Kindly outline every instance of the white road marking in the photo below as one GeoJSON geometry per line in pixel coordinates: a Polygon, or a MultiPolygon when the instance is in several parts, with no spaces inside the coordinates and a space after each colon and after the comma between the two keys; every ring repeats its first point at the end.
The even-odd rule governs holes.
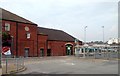
{"type": "Polygon", "coordinates": [[[61,62],[67,62],[65,60],[61,60],[61,62]]]}
{"type": "Polygon", "coordinates": [[[68,65],[76,65],[73,63],[65,63],[68,65]]]}

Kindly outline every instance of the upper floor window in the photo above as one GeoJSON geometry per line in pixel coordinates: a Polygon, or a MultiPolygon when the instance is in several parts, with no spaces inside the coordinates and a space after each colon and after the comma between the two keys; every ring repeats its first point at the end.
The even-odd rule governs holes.
{"type": "Polygon", "coordinates": [[[26,36],[28,40],[30,37],[30,33],[27,33],[26,36]]]}
{"type": "Polygon", "coordinates": [[[5,23],[5,31],[10,31],[10,24],[9,23],[5,23]]]}

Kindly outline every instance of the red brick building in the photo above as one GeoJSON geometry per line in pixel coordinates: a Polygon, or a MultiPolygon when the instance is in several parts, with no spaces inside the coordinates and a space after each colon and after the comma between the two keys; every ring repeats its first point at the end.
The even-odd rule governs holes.
{"type": "MultiPolygon", "coordinates": [[[[8,32],[11,36],[13,41],[11,42],[13,42],[12,49],[11,48],[12,55],[19,56],[35,56],[33,57],[38,56],[56,56],[73,55],[74,53],[74,47],[75,43],[74,42],[75,38],[68,34],[63,31],[59,30],[45,28],[39,27],[38,28],[37,24],[34,23],[17,15],[3,9],[1,9],[2,11],[0,14],[2,14],[2,25],[3,29],[2,27],[3,32],[8,32]]],[[[83,44],[81,43],[83,42],[79,41],[80,44],[83,44]]]]}

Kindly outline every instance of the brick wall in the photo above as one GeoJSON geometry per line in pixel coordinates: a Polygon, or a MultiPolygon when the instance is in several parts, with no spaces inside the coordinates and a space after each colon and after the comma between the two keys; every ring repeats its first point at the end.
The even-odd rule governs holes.
{"type": "Polygon", "coordinates": [[[38,34],[38,56],[40,56],[41,52],[40,53],[40,49],[44,49],[44,56],[47,56],[47,40],[48,36],[46,35],[38,34]]]}
{"type": "MultiPolygon", "coordinates": [[[[70,44],[74,45],[74,42],[70,42],[60,41],[48,41],[48,49],[51,49],[51,55],[54,56],[65,56],[66,54],[66,44],[70,44]]],[[[73,45],[72,52],[73,54],[74,52],[74,47],[73,45]]]]}
{"type": "Polygon", "coordinates": [[[21,23],[16,24],[18,25],[18,55],[20,56],[24,56],[25,54],[24,50],[26,49],[24,48],[29,48],[29,54],[28,52],[29,55],[27,56],[37,56],[37,26],[35,25],[33,25],[21,23]],[[27,33],[30,33],[30,38],[27,38],[27,33]],[[28,27],[29,29],[27,32],[25,29],[25,27],[28,27]]]}
{"type": "Polygon", "coordinates": [[[21,23],[13,21],[2,20],[2,26],[3,26],[2,30],[4,33],[5,29],[5,23],[9,23],[10,25],[10,31],[7,31],[12,37],[13,35],[14,49],[10,51],[12,51],[12,54],[20,56],[24,56],[25,55],[24,52],[25,54],[24,50],[25,48],[29,48],[29,56],[37,56],[37,27],[38,26],[24,23],[21,23]],[[26,37],[26,33],[30,33],[30,37],[28,40],[26,37]],[[25,29],[26,26],[30,28],[29,29],[27,32],[25,29]]]}
{"type": "Polygon", "coordinates": [[[12,51],[11,49],[12,53],[12,54],[16,55],[15,50],[16,52],[16,22],[8,21],[2,20],[2,24],[3,28],[2,26],[2,31],[5,32],[5,23],[9,23],[10,25],[10,31],[7,32],[12,36],[13,36],[13,42],[14,46],[12,51]]]}
{"type": "MultiPolygon", "coordinates": [[[[50,41],[48,40],[48,36],[46,35],[41,34],[37,34],[37,25],[35,25],[23,23],[11,21],[8,21],[2,20],[2,26],[3,26],[2,30],[5,31],[4,29],[5,23],[9,23],[10,25],[10,31],[7,32],[9,32],[12,37],[13,35],[14,41],[14,50],[11,52],[15,55],[18,54],[18,56],[25,56],[25,48],[29,48],[28,56],[32,56],[30,57],[35,56],[33,57],[38,56],[42,55],[41,54],[41,51],[39,50],[44,49],[44,56],[47,56],[47,50],[50,49],[51,49],[51,56],[65,56],[66,54],[66,46],[67,44],[71,44],[73,45],[72,50],[73,55],[74,53],[74,44],[75,46],[74,42],[60,41],[50,41]],[[26,34],[29,33],[30,33],[30,37],[31,38],[27,39],[26,34]],[[28,28],[26,32],[25,27],[28,27],[29,29],[28,31],[28,28]]],[[[82,44],[80,41],[79,44],[82,44]]]]}

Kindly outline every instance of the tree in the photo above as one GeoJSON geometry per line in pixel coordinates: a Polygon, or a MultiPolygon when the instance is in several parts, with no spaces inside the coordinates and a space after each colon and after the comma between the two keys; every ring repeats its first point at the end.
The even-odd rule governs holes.
{"type": "Polygon", "coordinates": [[[10,48],[11,44],[11,35],[7,32],[3,32],[2,35],[2,46],[4,47],[5,46],[9,46],[10,48]]]}

